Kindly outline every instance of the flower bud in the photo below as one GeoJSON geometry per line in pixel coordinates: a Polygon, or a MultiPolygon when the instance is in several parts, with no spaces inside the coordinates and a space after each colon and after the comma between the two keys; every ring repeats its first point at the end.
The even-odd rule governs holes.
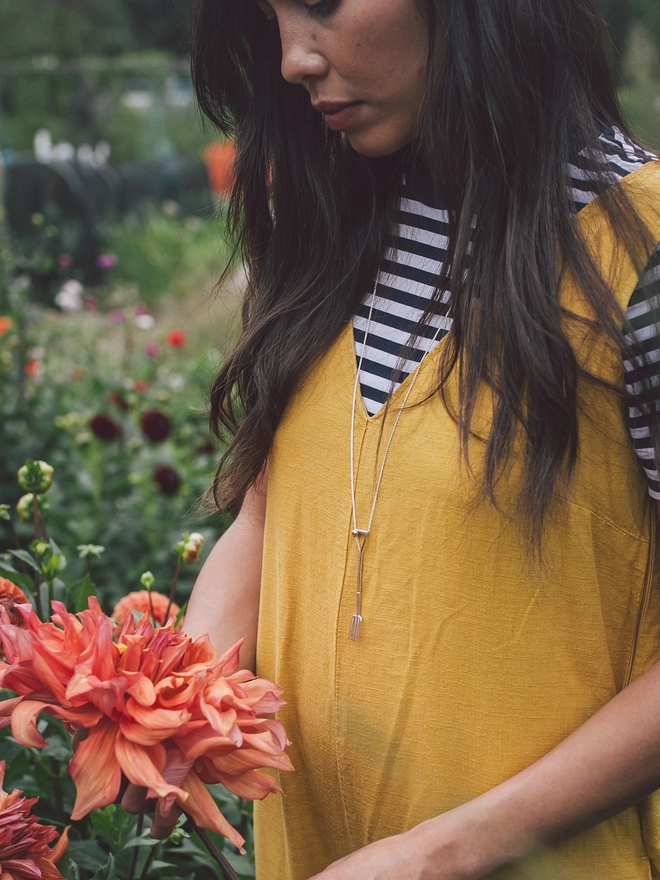
{"type": "Polygon", "coordinates": [[[35,554],[39,557],[43,557],[49,549],[50,545],[46,542],[42,540],[35,542],[32,546],[35,554]]]}
{"type": "Polygon", "coordinates": [[[29,493],[22,496],[19,500],[16,507],[17,512],[20,519],[26,522],[30,522],[33,520],[34,512],[34,498],[32,493],[29,493]]]}
{"type": "Polygon", "coordinates": [[[37,461],[27,461],[25,465],[20,468],[18,472],[18,483],[22,489],[39,494],[45,493],[52,486],[54,470],[53,467],[44,461],[39,460],[37,461]]]}
{"type": "Polygon", "coordinates": [[[155,577],[150,571],[146,571],[141,575],[140,580],[141,585],[148,591],[152,588],[155,581],[155,577]]]}
{"type": "Polygon", "coordinates": [[[199,533],[193,532],[185,540],[181,553],[182,562],[189,564],[193,564],[199,561],[201,553],[205,540],[203,536],[199,533]]]}

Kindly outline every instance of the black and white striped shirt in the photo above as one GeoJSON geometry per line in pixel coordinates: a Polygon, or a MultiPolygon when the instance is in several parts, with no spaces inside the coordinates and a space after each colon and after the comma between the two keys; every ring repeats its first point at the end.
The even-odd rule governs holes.
{"type": "MultiPolygon", "coordinates": [[[[363,357],[360,374],[361,393],[368,413],[373,416],[429,350],[451,329],[452,321],[449,311],[449,292],[445,290],[440,307],[411,343],[411,339],[434,291],[447,251],[448,214],[438,203],[429,185],[421,186],[415,175],[403,175],[398,230],[391,238],[380,268],[367,345],[363,344],[372,299],[371,292],[366,294],[353,321],[357,358],[363,357]]],[[[636,344],[635,353],[624,354],[625,387],[632,396],[639,391],[642,378],[657,379],[658,393],[653,403],[660,411],[660,245],[631,297],[626,314],[628,333],[625,340],[636,344]]],[[[603,166],[615,182],[657,157],[636,145],[616,128],[608,128],[601,136],[603,166]]],[[[630,432],[634,448],[642,463],[651,496],[660,500],[660,478],[654,456],[648,419],[638,407],[630,406],[629,411],[630,432]]],[[[568,173],[576,213],[597,197],[590,179],[586,157],[581,155],[569,166],[568,173]]]]}

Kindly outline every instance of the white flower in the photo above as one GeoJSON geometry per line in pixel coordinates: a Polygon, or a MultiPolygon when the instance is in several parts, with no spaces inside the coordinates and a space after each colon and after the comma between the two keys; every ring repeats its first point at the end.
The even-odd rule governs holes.
{"type": "Polygon", "coordinates": [[[55,298],[55,302],[61,309],[71,311],[78,311],[83,309],[83,295],[84,289],[82,284],[73,278],[65,282],[55,298]]]}
{"type": "Polygon", "coordinates": [[[155,324],[155,320],[153,316],[149,314],[139,314],[135,316],[135,323],[137,327],[143,330],[149,330],[153,328],[155,324]]]}

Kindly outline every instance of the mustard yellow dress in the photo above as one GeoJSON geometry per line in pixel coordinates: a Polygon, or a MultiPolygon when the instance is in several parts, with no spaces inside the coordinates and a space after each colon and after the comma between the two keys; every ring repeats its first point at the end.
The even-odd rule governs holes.
{"type": "MultiPolygon", "coordinates": [[[[543,569],[531,564],[515,524],[488,503],[473,506],[485,444],[475,435],[470,448],[471,474],[460,457],[456,426],[433,389],[443,341],[426,357],[392,443],[365,557],[362,632],[358,643],[347,638],[355,603],[357,552],[351,529],[349,437],[356,362],[350,325],[301,383],[278,430],[270,464],[257,664],[259,673],[282,684],[288,704],[280,713],[292,743],[290,754],[297,772],[281,776],[285,797],[271,796],[256,807],[257,880],[305,880],[337,859],[373,841],[397,833],[470,800],[527,767],[574,731],[641,671],[660,658],[660,592],[654,555],[654,517],[617,396],[591,384],[581,386],[580,453],[570,491],[558,500],[545,532],[543,569]]],[[[655,796],[559,846],[492,874],[493,880],[644,880],[660,876],[660,815],[655,796]]],[[[597,199],[577,215],[596,260],[624,309],[639,278],[632,260],[619,247],[597,199]]],[[[411,377],[394,394],[393,407],[370,418],[359,400],[355,434],[357,507],[365,516],[371,507],[383,418],[386,438],[411,377]]],[[[584,323],[566,321],[579,360],[613,382],[622,383],[620,352],[584,323]]],[[[621,182],[660,242],[660,163],[650,163],[621,182]]],[[[574,314],[591,316],[580,290],[569,276],[562,282],[561,303],[574,314]]],[[[516,461],[498,491],[504,513],[511,512],[519,474],[516,461]]],[[[491,402],[484,392],[475,421],[476,434],[488,434],[491,402]]]]}

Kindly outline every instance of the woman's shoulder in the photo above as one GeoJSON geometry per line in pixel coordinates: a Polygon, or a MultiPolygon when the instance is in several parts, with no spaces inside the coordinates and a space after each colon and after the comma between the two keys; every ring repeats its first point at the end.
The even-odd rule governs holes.
{"type": "Polygon", "coordinates": [[[602,125],[598,140],[599,150],[595,152],[591,150],[581,150],[567,168],[576,214],[593,201],[603,192],[603,188],[620,182],[650,163],[658,160],[658,156],[649,149],[644,147],[613,125],[602,125]]]}

